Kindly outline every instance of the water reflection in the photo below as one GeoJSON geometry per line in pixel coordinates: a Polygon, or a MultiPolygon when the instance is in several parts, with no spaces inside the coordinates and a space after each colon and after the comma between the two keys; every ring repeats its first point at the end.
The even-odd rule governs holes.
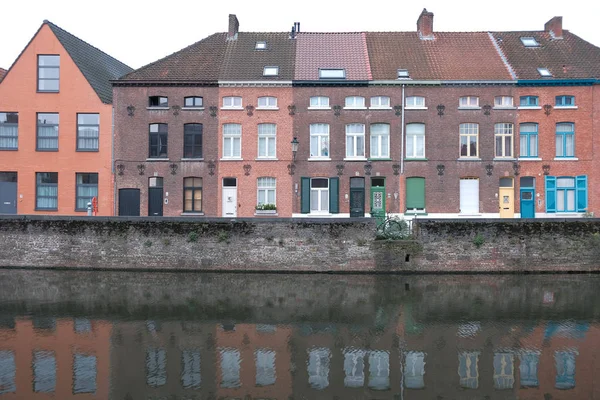
{"type": "Polygon", "coordinates": [[[600,369],[595,362],[600,353],[598,276],[453,277],[285,276],[237,275],[149,274],[50,272],[0,271],[0,400],[52,395],[57,398],[133,399],[333,399],[351,399],[558,398],[597,398],[600,390],[592,384],[600,369]]]}

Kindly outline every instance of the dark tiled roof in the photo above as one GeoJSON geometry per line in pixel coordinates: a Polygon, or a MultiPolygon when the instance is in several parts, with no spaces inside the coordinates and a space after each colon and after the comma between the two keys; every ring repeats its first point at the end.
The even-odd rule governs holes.
{"type": "Polygon", "coordinates": [[[122,77],[121,80],[149,81],[173,81],[216,82],[219,78],[219,71],[224,59],[226,40],[226,33],[216,33],[206,38],[168,56],[138,69],[122,77]]]}
{"type": "Polygon", "coordinates": [[[291,81],[294,77],[294,61],[296,50],[296,41],[289,38],[289,33],[251,33],[239,32],[236,40],[226,40],[224,62],[218,78],[222,80],[286,80],[291,81]],[[263,70],[264,66],[279,66],[279,76],[263,77],[263,70]],[[256,41],[266,41],[267,50],[255,50],[256,41]]]}
{"type": "Polygon", "coordinates": [[[7,71],[4,69],[0,68],[0,80],[1,82],[4,76],[5,76],[7,71]]]}
{"type": "Polygon", "coordinates": [[[412,79],[417,80],[512,80],[513,78],[490,37],[486,32],[434,32],[435,40],[421,40],[416,32],[370,32],[366,34],[368,50],[372,73],[374,80],[397,80],[397,69],[407,69],[412,79]]]}
{"type": "Polygon", "coordinates": [[[536,68],[546,68],[551,72],[553,77],[543,79],[565,79],[600,78],[600,49],[563,29],[563,39],[553,39],[548,32],[539,31],[529,32],[494,32],[493,36],[519,79],[542,79],[536,68]],[[533,37],[541,45],[538,47],[525,47],[521,41],[520,37],[533,37]]]}
{"type": "Polygon", "coordinates": [[[112,102],[112,86],[110,81],[118,78],[123,75],[132,71],[131,68],[105,53],[50,22],[46,22],[83,74],[103,103],[108,104],[112,102]]]}
{"type": "Polygon", "coordinates": [[[296,40],[297,44],[295,59],[296,67],[295,80],[319,80],[319,68],[344,68],[346,73],[346,80],[371,80],[371,74],[367,46],[364,33],[299,33],[296,40]]]}

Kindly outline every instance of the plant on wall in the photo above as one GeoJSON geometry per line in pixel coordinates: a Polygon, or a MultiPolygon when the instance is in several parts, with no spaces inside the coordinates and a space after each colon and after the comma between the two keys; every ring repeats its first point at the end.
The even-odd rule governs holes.
{"type": "Polygon", "coordinates": [[[255,209],[258,210],[275,210],[277,209],[275,204],[271,204],[267,203],[268,204],[259,204],[255,206],[255,209]]]}

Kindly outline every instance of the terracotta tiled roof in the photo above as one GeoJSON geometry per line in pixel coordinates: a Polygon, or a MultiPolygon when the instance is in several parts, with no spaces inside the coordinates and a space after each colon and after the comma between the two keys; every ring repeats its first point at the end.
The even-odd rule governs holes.
{"type": "Polygon", "coordinates": [[[371,75],[364,33],[298,33],[295,60],[296,67],[295,80],[319,80],[319,68],[341,68],[346,70],[346,80],[371,80],[371,75]]]}
{"type": "Polygon", "coordinates": [[[1,82],[4,76],[5,76],[7,71],[4,69],[0,68],[0,80],[1,82]]]}
{"type": "Polygon", "coordinates": [[[296,49],[296,41],[289,38],[289,33],[251,33],[239,32],[236,40],[227,40],[224,61],[219,76],[219,80],[284,80],[291,81],[294,77],[294,61],[296,49]],[[279,66],[278,76],[263,76],[263,70],[265,66],[279,66]],[[256,43],[260,41],[266,43],[266,50],[256,50],[256,43]]]}
{"type": "Polygon", "coordinates": [[[563,39],[553,39],[549,33],[537,31],[531,32],[494,32],[493,35],[500,48],[519,79],[565,79],[600,78],[600,49],[563,29],[563,39]],[[524,47],[520,37],[533,37],[539,43],[540,47],[524,47]],[[552,78],[542,78],[536,68],[546,68],[552,73],[552,78]]]}
{"type": "Polygon", "coordinates": [[[218,80],[220,68],[223,62],[225,52],[226,40],[226,33],[216,33],[179,51],[159,60],[138,69],[122,77],[121,80],[151,81],[183,81],[206,82],[215,82],[218,80]]]}
{"type": "Polygon", "coordinates": [[[397,69],[407,69],[411,79],[416,80],[514,80],[509,71],[488,34],[484,32],[434,32],[435,40],[421,40],[416,32],[375,32],[366,34],[368,51],[374,80],[397,80],[397,69]]]}

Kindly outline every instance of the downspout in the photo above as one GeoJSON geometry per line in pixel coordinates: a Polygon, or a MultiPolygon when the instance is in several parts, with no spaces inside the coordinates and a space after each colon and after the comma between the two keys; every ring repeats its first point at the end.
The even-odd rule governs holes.
{"type": "Polygon", "coordinates": [[[114,117],[114,105],[111,110],[111,117],[112,115],[111,122],[111,172],[113,183],[113,216],[117,216],[117,185],[115,173],[114,145],[115,126],[114,117]]]}
{"type": "Polygon", "coordinates": [[[401,155],[400,174],[403,175],[404,173],[404,143],[405,137],[404,139],[405,133],[405,86],[403,83],[402,88],[402,96],[401,119],[401,155]]]}

